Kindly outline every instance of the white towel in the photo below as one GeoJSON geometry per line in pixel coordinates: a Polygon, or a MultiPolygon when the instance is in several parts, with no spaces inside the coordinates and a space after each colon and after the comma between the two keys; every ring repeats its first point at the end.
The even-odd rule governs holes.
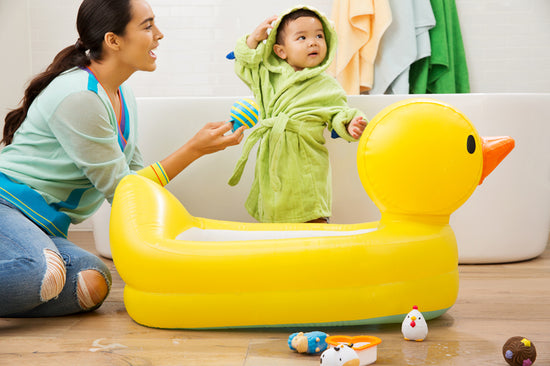
{"type": "Polygon", "coordinates": [[[412,63],[431,54],[429,32],[435,25],[435,19],[431,5],[430,0],[390,0],[393,21],[386,31],[380,43],[374,67],[374,82],[369,94],[409,94],[409,70],[412,63]]]}

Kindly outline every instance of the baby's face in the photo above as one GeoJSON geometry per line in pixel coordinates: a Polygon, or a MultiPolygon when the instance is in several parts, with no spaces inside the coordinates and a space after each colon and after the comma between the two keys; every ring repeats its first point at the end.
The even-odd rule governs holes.
{"type": "Polygon", "coordinates": [[[327,52],[327,47],[322,24],[319,19],[312,17],[301,17],[287,24],[283,37],[284,43],[280,45],[275,45],[274,49],[276,53],[280,58],[284,59],[297,71],[318,66],[325,59],[327,52]],[[276,50],[279,46],[279,51],[276,50]]]}

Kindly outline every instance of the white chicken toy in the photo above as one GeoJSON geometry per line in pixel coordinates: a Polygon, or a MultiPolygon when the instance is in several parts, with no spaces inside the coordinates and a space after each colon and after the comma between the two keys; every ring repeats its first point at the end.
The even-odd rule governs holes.
{"type": "Polygon", "coordinates": [[[342,344],[338,346],[332,347],[326,350],[321,354],[320,361],[320,365],[325,366],[360,366],[360,359],[355,350],[353,350],[350,346],[342,344]]]}
{"type": "Polygon", "coordinates": [[[403,321],[401,330],[405,340],[423,341],[426,337],[428,332],[428,328],[427,323],[421,312],[418,310],[418,306],[414,305],[412,310],[408,313],[406,317],[403,321]]]}

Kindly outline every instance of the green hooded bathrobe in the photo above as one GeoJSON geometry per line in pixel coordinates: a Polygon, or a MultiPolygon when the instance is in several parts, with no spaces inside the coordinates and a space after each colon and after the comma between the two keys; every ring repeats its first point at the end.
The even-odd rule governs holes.
{"type": "Polygon", "coordinates": [[[335,55],[337,43],[336,33],[325,16],[315,9],[308,7],[298,7],[289,10],[279,16],[267,40],[258,44],[257,49],[250,49],[246,43],[247,35],[239,39],[235,48],[235,72],[249,87],[253,93],[260,110],[260,121],[244,143],[242,154],[228,183],[233,186],[239,182],[250,152],[254,145],[258,143],[254,180],[245,206],[249,213],[260,222],[303,222],[331,215],[332,193],[330,164],[323,134],[325,129],[333,130],[341,137],[349,141],[355,141],[347,132],[347,124],[356,116],[364,116],[360,111],[348,107],[346,94],[336,80],[325,72],[335,55]],[[318,14],[323,25],[327,47],[327,55],[324,61],[316,67],[295,71],[286,61],[279,58],[273,51],[280,20],[287,14],[301,8],[306,8],[318,14]]]}

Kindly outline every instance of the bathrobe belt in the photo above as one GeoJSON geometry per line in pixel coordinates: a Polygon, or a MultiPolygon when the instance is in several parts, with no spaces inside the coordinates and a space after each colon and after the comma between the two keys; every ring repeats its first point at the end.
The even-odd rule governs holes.
{"type": "Polygon", "coordinates": [[[254,145],[266,135],[269,137],[269,168],[270,182],[271,186],[274,191],[279,191],[281,187],[281,182],[277,174],[279,158],[283,144],[283,136],[286,131],[300,134],[300,128],[302,125],[302,121],[292,119],[282,113],[276,117],[268,118],[262,120],[260,125],[255,128],[246,140],[244,144],[241,156],[237,163],[232,176],[229,181],[229,185],[234,186],[240,181],[242,174],[250,153],[254,145]]]}

